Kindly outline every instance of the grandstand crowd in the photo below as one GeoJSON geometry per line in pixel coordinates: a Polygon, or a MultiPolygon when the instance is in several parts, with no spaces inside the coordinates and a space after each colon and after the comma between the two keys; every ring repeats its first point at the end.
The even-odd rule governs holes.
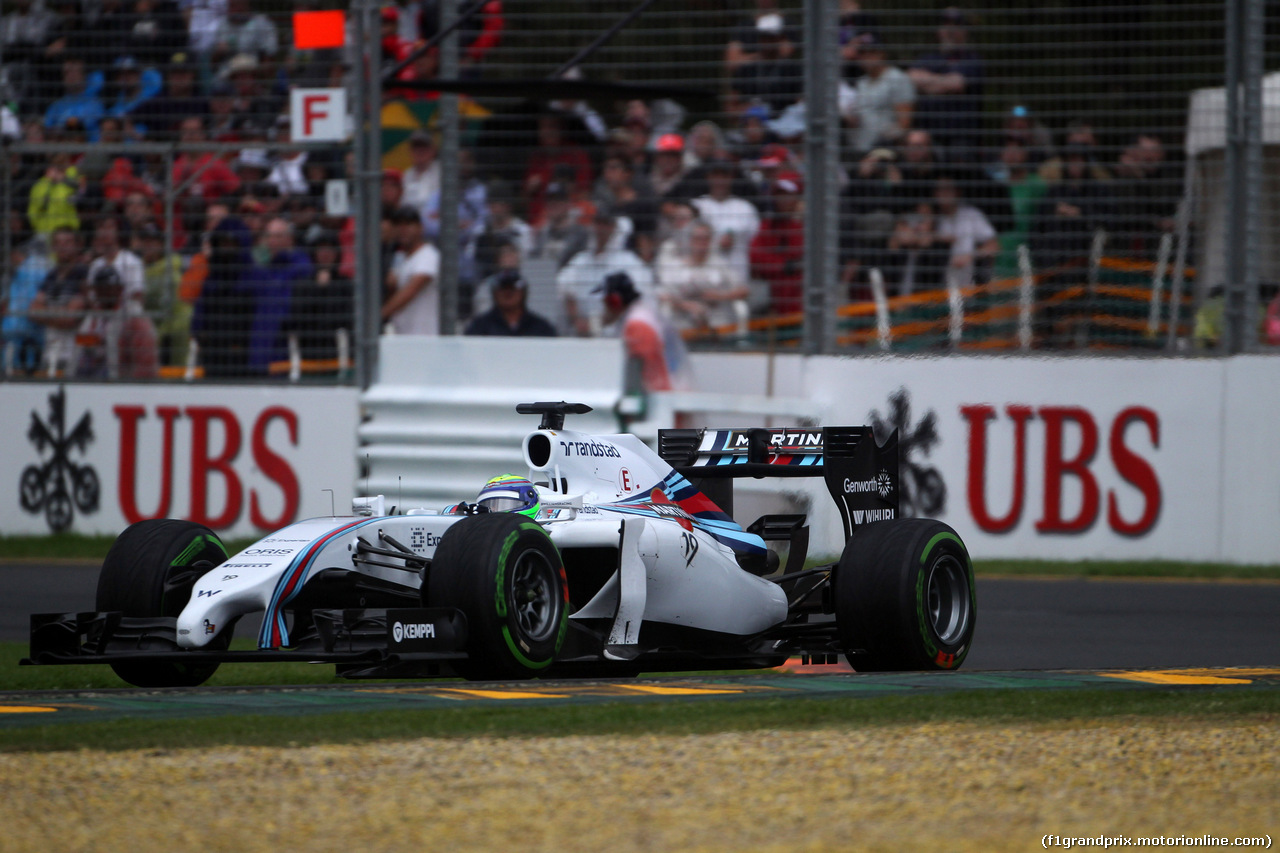
{"type": "MultiPolygon", "coordinates": [[[[798,22],[771,0],[743,4],[741,25],[728,32],[719,69],[725,92],[719,111],[702,119],[669,100],[594,103],[560,100],[536,105],[523,144],[486,145],[484,133],[465,135],[460,158],[460,328],[471,334],[601,335],[618,329],[605,281],[622,272],[653,321],[690,335],[733,335],[750,317],[787,315],[803,308],[804,183],[835,179],[841,187],[840,278],[847,300],[868,300],[870,272],[879,271],[892,296],[1018,275],[1018,246],[1028,245],[1036,269],[1069,268],[1087,256],[1099,230],[1115,254],[1149,261],[1172,224],[1182,185],[1159,134],[1136,129],[1104,146],[1085,115],[1051,128],[1023,104],[993,108],[984,92],[987,72],[968,12],[952,6],[937,13],[934,48],[911,57],[894,47],[872,11],[841,1],[841,174],[813,175],[804,164],[804,83],[798,22]]],[[[353,177],[349,145],[326,150],[291,147],[287,97],[291,86],[343,86],[351,65],[350,49],[297,50],[285,16],[268,14],[247,0],[11,0],[0,22],[4,139],[30,144],[8,157],[8,243],[4,327],[6,372],[144,378],[197,363],[206,376],[269,376],[294,352],[312,360],[333,360],[353,326],[354,221],[326,198],[331,182],[353,177]],[[174,143],[171,154],[129,148],[139,142],[174,143]],[[40,143],[72,143],[46,153],[40,143]]],[[[406,140],[407,167],[382,172],[382,328],[398,334],[436,334],[440,328],[440,163],[436,128],[421,127],[406,140]]],[[[437,2],[414,0],[381,8],[383,61],[412,59],[398,80],[430,79],[438,74],[438,52],[419,49],[440,27],[437,2]]],[[[479,77],[509,28],[500,0],[488,0],[460,32],[462,77],[479,77]]],[[[385,97],[431,103],[436,94],[406,88],[385,97]]]]}

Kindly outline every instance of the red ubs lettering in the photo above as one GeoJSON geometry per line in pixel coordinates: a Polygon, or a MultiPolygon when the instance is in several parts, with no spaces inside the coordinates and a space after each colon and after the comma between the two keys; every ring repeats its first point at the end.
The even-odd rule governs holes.
{"type": "MultiPolygon", "coordinates": [[[[1034,522],[1036,530],[1043,533],[1074,534],[1085,532],[1096,522],[1101,510],[1101,490],[1093,469],[1100,444],[1098,422],[1088,410],[1073,406],[1046,406],[1036,409],[1023,405],[1006,405],[1005,412],[1013,427],[1013,478],[1009,508],[1002,514],[993,514],[986,500],[988,422],[999,417],[995,407],[987,404],[960,407],[968,426],[968,470],[967,499],[971,515],[980,528],[990,533],[1005,533],[1015,528],[1021,519],[1026,501],[1026,437],[1030,422],[1038,417],[1044,424],[1043,491],[1040,518],[1034,522]],[[1080,505],[1069,510],[1063,506],[1064,483],[1074,479],[1079,485],[1080,505]],[[1078,447],[1069,458],[1065,450],[1067,434],[1079,435],[1078,447]]],[[[1127,536],[1140,536],[1152,530],[1158,518],[1162,502],[1162,490],[1154,468],[1126,442],[1131,426],[1146,426],[1146,438],[1153,450],[1160,447],[1160,427],[1158,415],[1148,407],[1134,406],[1122,410],[1111,423],[1106,449],[1116,473],[1141,495],[1143,510],[1131,519],[1121,512],[1116,489],[1106,490],[1106,522],[1113,531],[1127,536]]]]}
{"type": "MultiPolygon", "coordinates": [[[[234,466],[241,452],[243,429],[234,411],[222,406],[155,407],[162,428],[160,495],[155,509],[138,507],[137,480],[140,423],[147,418],[146,406],[117,405],[113,410],[120,424],[120,467],[118,481],[118,501],[127,522],[131,523],[148,518],[164,518],[170,514],[173,491],[175,425],[185,416],[190,423],[191,445],[189,519],[215,529],[230,527],[240,518],[244,502],[244,485],[234,466]],[[209,487],[214,478],[222,480],[226,496],[223,506],[215,508],[209,506],[209,487]],[[213,433],[221,433],[220,443],[213,440],[213,433]]],[[[252,425],[249,442],[252,459],[259,470],[281,490],[284,499],[281,514],[275,518],[265,517],[257,488],[250,488],[248,497],[250,522],[262,529],[280,528],[295,518],[299,503],[299,486],[295,470],[267,443],[267,432],[273,421],[283,421],[291,446],[298,446],[298,419],[295,411],[281,406],[264,408],[252,425]]]]}

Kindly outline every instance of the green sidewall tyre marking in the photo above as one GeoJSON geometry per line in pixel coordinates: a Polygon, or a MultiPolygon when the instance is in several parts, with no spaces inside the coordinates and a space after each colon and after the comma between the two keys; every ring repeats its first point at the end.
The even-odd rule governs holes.
{"type": "Polygon", "coordinates": [[[968,555],[964,545],[957,535],[948,531],[944,531],[934,535],[926,545],[921,554],[919,562],[924,565],[933,549],[939,541],[948,539],[955,542],[964,553],[967,561],[968,555]]]}
{"type": "MultiPolygon", "coordinates": [[[[521,652],[513,638],[505,621],[508,614],[504,592],[505,584],[505,571],[507,560],[521,532],[527,530],[535,531],[539,534],[545,536],[545,532],[541,526],[533,522],[524,522],[505,539],[498,558],[495,595],[495,610],[504,622],[501,629],[503,638],[510,652],[522,666],[528,669],[542,669],[547,667],[554,661],[554,655],[543,661],[533,661],[521,652]]],[[[559,649],[567,632],[567,607],[562,607],[561,621],[554,649],[559,649]]]]}
{"type": "MultiPolygon", "coordinates": [[[[936,534],[930,539],[922,551],[920,561],[921,566],[925,566],[930,555],[939,542],[949,540],[956,543],[964,557],[967,574],[967,580],[971,606],[975,599],[974,579],[968,552],[961,539],[955,533],[944,531],[936,534]]],[[[936,658],[940,650],[933,644],[925,613],[925,598],[924,585],[925,571],[917,571],[916,585],[916,607],[920,636],[926,652],[932,658],[936,658]]],[[[968,650],[967,646],[955,655],[949,668],[956,669],[967,655],[968,650]]]]}
{"type": "Polygon", "coordinates": [[[215,545],[225,558],[227,554],[225,547],[218,538],[201,535],[196,536],[181,553],[177,555],[170,564],[171,567],[185,565],[207,545],[215,545]]]}

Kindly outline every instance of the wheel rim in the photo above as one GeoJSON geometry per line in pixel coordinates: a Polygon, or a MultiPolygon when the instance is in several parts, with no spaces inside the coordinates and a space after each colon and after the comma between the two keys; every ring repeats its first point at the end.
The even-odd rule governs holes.
{"type": "Polygon", "coordinates": [[[931,626],[938,639],[945,645],[954,645],[967,632],[971,617],[968,577],[964,565],[954,557],[948,555],[934,562],[930,569],[926,585],[928,610],[931,626]]]}
{"type": "Polygon", "coordinates": [[[549,639],[558,628],[558,613],[559,603],[557,578],[558,572],[544,554],[537,550],[530,549],[517,556],[512,573],[512,583],[509,600],[519,632],[530,642],[537,643],[549,639]]]}

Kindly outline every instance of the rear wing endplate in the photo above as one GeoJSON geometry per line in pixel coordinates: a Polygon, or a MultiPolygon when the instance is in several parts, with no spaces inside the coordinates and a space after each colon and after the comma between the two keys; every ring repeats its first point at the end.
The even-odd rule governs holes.
{"type": "Polygon", "coordinates": [[[899,471],[898,436],[896,430],[883,445],[877,444],[870,426],[846,426],[814,428],[684,429],[659,430],[658,454],[728,513],[732,513],[732,479],[744,477],[822,477],[841,514],[847,539],[857,525],[899,517],[899,471]]]}

